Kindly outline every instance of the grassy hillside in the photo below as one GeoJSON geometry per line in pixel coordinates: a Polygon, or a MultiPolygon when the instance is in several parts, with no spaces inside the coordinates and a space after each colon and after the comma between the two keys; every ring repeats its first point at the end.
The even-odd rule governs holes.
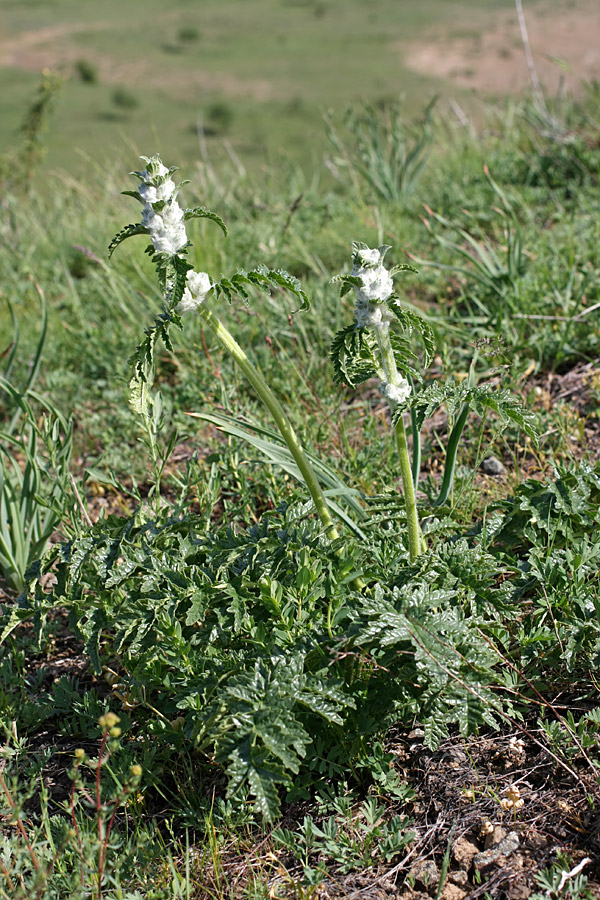
{"type": "MultiPolygon", "coordinates": [[[[409,111],[415,111],[433,94],[458,90],[437,76],[412,72],[402,64],[407,49],[433,26],[450,36],[481,33],[493,26],[498,12],[512,10],[511,0],[498,0],[484,4],[462,0],[430,0],[426,3],[375,0],[367,4],[352,0],[257,0],[205,0],[201,3],[179,0],[165,6],[155,0],[93,3],[76,0],[48,0],[44,2],[4,3],[0,12],[0,112],[3,122],[2,147],[13,141],[20,114],[39,72],[46,65],[63,73],[68,79],[59,103],[50,143],[50,165],[81,173],[85,165],[80,154],[96,159],[112,158],[127,147],[153,147],[167,157],[194,160],[205,149],[198,132],[203,130],[212,159],[223,157],[222,139],[230,141],[244,164],[257,168],[275,154],[312,162],[322,151],[321,111],[333,106],[339,115],[346,105],[358,100],[380,101],[405,95],[409,111]]],[[[548,8],[563,6],[548,0],[548,8]]],[[[459,87],[458,97],[470,93],[459,87]]]]}

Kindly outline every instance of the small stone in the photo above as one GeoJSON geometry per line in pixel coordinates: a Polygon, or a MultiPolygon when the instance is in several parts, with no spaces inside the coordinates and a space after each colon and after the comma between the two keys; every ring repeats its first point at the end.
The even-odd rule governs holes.
{"type": "Polygon", "coordinates": [[[519,848],[519,838],[516,832],[511,831],[497,843],[493,844],[489,849],[477,854],[472,862],[477,869],[483,868],[496,862],[502,858],[508,856],[519,848]]]}
{"type": "Polygon", "coordinates": [[[452,847],[452,854],[454,859],[462,869],[467,870],[470,868],[472,861],[479,851],[478,847],[473,843],[462,836],[456,840],[452,847]]]}
{"type": "Polygon", "coordinates": [[[485,836],[484,849],[487,850],[499,843],[506,835],[506,831],[500,826],[495,826],[493,832],[489,833],[485,836]]]}
{"type": "Polygon", "coordinates": [[[451,871],[448,876],[450,881],[454,884],[460,887],[467,889],[469,885],[469,880],[468,876],[467,871],[461,869],[456,871],[451,871]]]}
{"type": "Polygon", "coordinates": [[[440,900],[462,900],[468,893],[460,887],[451,883],[445,884],[445,886],[440,896],[440,900]]]}
{"type": "Polygon", "coordinates": [[[483,460],[481,466],[484,473],[491,476],[501,476],[506,470],[502,462],[494,456],[490,456],[483,460]]]}
{"type": "Polygon", "coordinates": [[[438,884],[439,880],[439,871],[436,864],[433,860],[423,860],[416,863],[411,869],[408,877],[413,879],[415,884],[426,888],[427,889],[438,884]]]}

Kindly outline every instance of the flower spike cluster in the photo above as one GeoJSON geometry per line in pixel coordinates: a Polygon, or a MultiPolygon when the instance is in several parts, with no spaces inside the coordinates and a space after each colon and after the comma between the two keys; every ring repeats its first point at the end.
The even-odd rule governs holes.
{"type": "MultiPolygon", "coordinates": [[[[185,224],[185,213],[177,201],[176,197],[180,185],[176,185],[171,176],[176,169],[169,169],[161,162],[159,155],[148,158],[143,156],[147,166],[141,171],[131,173],[141,180],[136,194],[143,204],[142,219],[141,224],[149,236],[155,251],[166,254],[170,257],[182,257],[189,244],[185,224]]],[[[175,308],[178,314],[196,310],[203,302],[213,286],[208,274],[190,269],[186,276],[186,286],[181,299],[175,308]]]]}
{"type": "Polygon", "coordinates": [[[138,193],[144,205],[142,216],[142,224],[147,230],[155,250],[172,256],[178,255],[188,242],[184,221],[184,213],[176,199],[177,188],[171,177],[172,171],[165,167],[158,156],[147,159],[146,168],[139,172],[131,173],[140,178],[141,183],[138,189],[138,193]]]}
{"type": "Polygon", "coordinates": [[[383,264],[383,260],[387,247],[377,249],[357,248],[353,254],[353,267],[351,276],[361,282],[360,286],[354,285],[357,298],[355,313],[357,327],[376,328],[393,320],[393,315],[387,307],[387,303],[394,290],[392,277],[383,264]]]}
{"type": "MultiPolygon", "coordinates": [[[[392,274],[385,267],[383,262],[388,246],[372,249],[362,245],[355,244],[353,248],[353,268],[351,274],[356,295],[355,318],[357,328],[368,328],[376,332],[379,342],[383,336],[386,340],[390,324],[395,318],[388,304],[395,301],[392,274]]],[[[411,387],[407,379],[398,373],[395,366],[386,365],[387,360],[382,359],[384,376],[380,386],[380,392],[388,401],[393,406],[406,400],[411,395],[411,387]]]]}

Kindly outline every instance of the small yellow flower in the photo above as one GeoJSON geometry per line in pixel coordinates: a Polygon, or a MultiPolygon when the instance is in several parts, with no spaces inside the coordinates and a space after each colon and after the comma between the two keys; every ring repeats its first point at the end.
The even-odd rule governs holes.
{"type": "Polygon", "coordinates": [[[77,748],[74,752],[75,759],[82,760],[85,758],[85,750],[81,748],[77,748]]]}
{"type": "Polygon", "coordinates": [[[142,773],[142,769],[141,765],[137,764],[135,764],[130,767],[130,772],[132,776],[136,778],[141,777],[142,773]]]}
{"type": "Polygon", "coordinates": [[[117,738],[121,735],[122,731],[123,730],[119,727],[115,726],[110,729],[110,733],[111,737],[116,738],[117,738]]]}

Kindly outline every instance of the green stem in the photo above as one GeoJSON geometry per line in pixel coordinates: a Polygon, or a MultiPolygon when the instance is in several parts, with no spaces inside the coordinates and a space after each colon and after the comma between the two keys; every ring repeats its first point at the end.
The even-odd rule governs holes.
{"type": "Polygon", "coordinates": [[[271,414],[307,486],[322,524],[328,537],[333,540],[339,536],[330,514],[324,494],[294,430],[281,405],[261,375],[228,330],[204,303],[199,308],[199,314],[223,346],[231,355],[240,367],[256,392],[271,414]]]}
{"type": "Polygon", "coordinates": [[[412,563],[421,553],[423,548],[417,509],[413,478],[407,445],[405,428],[403,418],[400,417],[395,427],[395,432],[405,499],[408,527],[410,559],[412,563]]]}
{"type": "MultiPolygon", "coordinates": [[[[410,412],[411,422],[411,428],[413,447],[412,470],[413,482],[415,491],[417,490],[420,476],[421,462],[421,437],[417,422],[417,415],[415,409],[411,408],[410,412]]],[[[412,389],[414,393],[414,384],[411,377],[410,381],[412,389]]]]}
{"type": "MultiPolygon", "coordinates": [[[[403,418],[401,415],[395,427],[396,442],[399,458],[407,518],[410,559],[412,563],[424,551],[424,544],[421,534],[416,503],[414,476],[409,455],[403,418]]],[[[385,324],[375,329],[386,383],[396,386],[400,386],[400,379],[389,335],[389,325],[385,324]]]]}

